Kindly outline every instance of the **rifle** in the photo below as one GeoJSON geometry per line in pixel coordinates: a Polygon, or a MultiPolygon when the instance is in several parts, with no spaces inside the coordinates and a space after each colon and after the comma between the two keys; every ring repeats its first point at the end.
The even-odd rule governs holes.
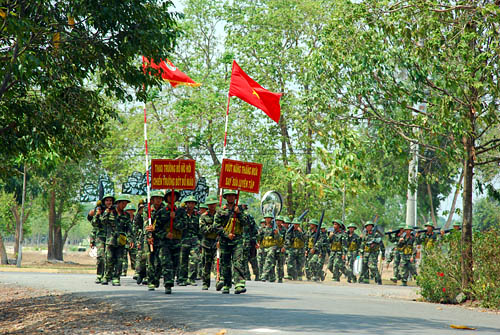
{"type": "MultiPolygon", "coordinates": [[[[301,222],[305,216],[306,216],[309,211],[307,208],[297,219],[298,222],[301,222]]],[[[290,233],[293,229],[294,225],[292,224],[290,224],[290,228],[289,226],[287,233],[290,233]]]]}
{"type": "Polygon", "coordinates": [[[400,229],[394,229],[396,230],[389,231],[384,233],[384,235],[389,235],[389,236],[393,234],[399,233],[400,229]]]}
{"type": "Polygon", "coordinates": [[[321,216],[317,230],[315,236],[314,240],[314,244],[313,244],[314,246],[319,238],[321,228],[322,224],[324,218],[325,210],[323,210],[321,216]]]}

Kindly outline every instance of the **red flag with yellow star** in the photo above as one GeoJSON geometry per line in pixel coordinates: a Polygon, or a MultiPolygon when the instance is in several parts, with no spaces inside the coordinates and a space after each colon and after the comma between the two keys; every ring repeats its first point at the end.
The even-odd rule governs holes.
{"type": "Polygon", "coordinates": [[[271,119],[277,123],[279,123],[280,115],[280,103],[281,93],[274,93],[265,89],[246,74],[233,59],[232,72],[229,91],[229,96],[235,96],[265,112],[271,119]]]}

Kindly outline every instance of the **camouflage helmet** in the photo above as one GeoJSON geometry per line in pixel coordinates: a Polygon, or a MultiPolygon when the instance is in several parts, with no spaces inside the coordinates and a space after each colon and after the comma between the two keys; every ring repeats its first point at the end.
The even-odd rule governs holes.
{"type": "Polygon", "coordinates": [[[208,209],[208,207],[206,203],[201,203],[199,206],[200,209],[208,209]]]}
{"type": "Polygon", "coordinates": [[[178,190],[174,190],[168,189],[170,190],[166,190],[164,197],[164,199],[167,203],[167,196],[171,194],[173,190],[175,197],[174,202],[177,202],[179,200],[180,196],[180,192],[178,190]]]}
{"type": "Polygon", "coordinates": [[[224,190],[223,194],[223,198],[225,199],[227,195],[237,195],[237,191],[235,190],[224,190]]]}
{"type": "Polygon", "coordinates": [[[319,226],[319,221],[316,219],[314,218],[310,220],[309,223],[310,225],[314,225],[319,226]]]}
{"type": "Polygon", "coordinates": [[[205,204],[209,205],[214,204],[218,204],[219,200],[218,202],[217,196],[213,195],[211,195],[206,198],[205,204]]]}
{"type": "Polygon", "coordinates": [[[358,227],[353,223],[351,223],[347,225],[347,228],[352,228],[357,229],[358,227]]]}
{"type": "Polygon", "coordinates": [[[160,190],[154,190],[156,191],[152,191],[150,195],[151,198],[155,197],[159,197],[163,198],[164,197],[164,193],[160,190]]]}
{"type": "Polygon", "coordinates": [[[294,219],[291,223],[295,225],[296,224],[300,225],[301,223],[302,222],[297,219],[294,219]]]}
{"type": "Polygon", "coordinates": [[[266,222],[264,218],[260,220],[260,222],[261,224],[266,222]]]}
{"type": "Polygon", "coordinates": [[[267,213],[265,213],[263,217],[266,218],[274,218],[273,214],[269,212],[267,213]]]}
{"type": "Polygon", "coordinates": [[[455,222],[455,224],[454,222],[452,226],[455,227],[457,226],[460,227],[462,226],[462,224],[458,222],[455,222]]]}
{"type": "Polygon", "coordinates": [[[107,194],[105,194],[101,200],[102,202],[103,203],[106,198],[112,198],[114,203],[115,200],[115,196],[109,193],[107,194]]]}
{"type": "Polygon", "coordinates": [[[116,203],[122,201],[127,201],[129,204],[131,201],[129,197],[129,196],[121,194],[121,195],[118,196],[115,200],[116,203]]]}
{"type": "Polygon", "coordinates": [[[345,226],[342,220],[333,219],[332,222],[332,224],[336,224],[335,223],[339,224],[339,226],[345,229],[345,226]]]}
{"type": "Polygon", "coordinates": [[[434,226],[432,222],[429,221],[424,224],[425,227],[430,226],[434,228],[434,226]]]}
{"type": "Polygon", "coordinates": [[[281,221],[285,222],[285,220],[284,216],[278,215],[280,216],[278,216],[274,219],[277,221],[281,221]]]}
{"type": "Polygon", "coordinates": [[[135,211],[137,210],[136,206],[132,203],[130,203],[132,202],[128,203],[124,210],[126,211],[131,210],[135,211]]]}
{"type": "Polygon", "coordinates": [[[374,226],[374,223],[370,220],[369,220],[365,222],[364,227],[368,227],[366,226],[370,225],[374,226]]]}
{"type": "Polygon", "coordinates": [[[410,225],[405,225],[404,229],[407,230],[414,230],[414,227],[410,225]]]}
{"type": "Polygon", "coordinates": [[[197,199],[193,196],[191,195],[186,197],[181,201],[185,203],[190,202],[198,203],[197,199]]]}
{"type": "Polygon", "coordinates": [[[285,216],[285,223],[291,224],[292,223],[293,223],[291,218],[289,216],[285,216]]]}

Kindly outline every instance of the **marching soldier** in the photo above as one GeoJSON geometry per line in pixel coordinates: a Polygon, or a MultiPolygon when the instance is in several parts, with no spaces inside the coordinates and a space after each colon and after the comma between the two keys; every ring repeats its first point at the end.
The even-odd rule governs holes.
{"type": "Polygon", "coordinates": [[[405,226],[405,232],[399,239],[397,246],[402,249],[401,261],[400,266],[401,267],[400,271],[402,275],[402,286],[406,286],[410,276],[416,277],[417,274],[415,264],[416,251],[415,242],[415,237],[412,235],[413,227],[409,226],[405,226]]]}
{"type": "Polygon", "coordinates": [[[206,198],[207,211],[202,214],[199,219],[199,227],[202,238],[201,242],[202,250],[202,254],[203,272],[202,277],[203,283],[202,290],[207,290],[210,286],[210,275],[217,249],[217,227],[214,220],[218,201],[216,196],[210,196],[206,198]]]}
{"type": "Polygon", "coordinates": [[[263,270],[263,274],[262,281],[267,281],[274,282],[276,279],[275,275],[276,255],[276,249],[275,249],[279,235],[278,231],[273,229],[273,222],[272,224],[273,215],[270,213],[265,213],[264,218],[266,223],[266,227],[261,231],[262,239],[261,247],[265,253],[265,260],[263,270]]]}
{"type": "Polygon", "coordinates": [[[304,262],[304,250],[306,239],[306,237],[300,226],[300,221],[292,221],[293,227],[290,232],[287,232],[285,240],[285,246],[288,257],[287,262],[287,269],[288,275],[287,279],[296,280],[302,280],[302,269],[304,262]]]}
{"type": "Polygon", "coordinates": [[[248,219],[245,213],[235,204],[237,193],[232,190],[227,190],[222,194],[227,204],[215,214],[215,220],[219,234],[219,242],[221,251],[222,265],[222,269],[224,280],[223,294],[228,294],[232,284],[233,276],[232,269],[234,269],[235,294],[246,293],[244,266],[248,260],[244,248],[242,236],[245,226],[248,226],[248,219]]]}
{"type": "MultiPolygon", "coordinates": [[[[250,280],[251,278],[249,264],[251,265],[254,276],[256,281],[259,280],[259,265],[257,259],[257,251],[256,247],[257,243],[258,227],[252,215],[248,214],[247,215],[249,222],[248,232],[246,229],[244,232],[244,242],[246,253],[248,256],[248,261],[245,265],[245,279],[250,280]]],[[[243,208],[247,211],[247,205],[243,203],[243,208]]]]}
{"type": "Polygon", "coordinates": [[[401,236],[404,234],[406,224],[400,224],[399,227],[399,232],[389,236],[389,242],[396,244],[390,253],[387,262],[387,269],[390,263],[394,258],[393,271],[393,276],[390,280],[395,283],[401,279],[399,269],[400,262],[401,256],[403,250],[399,247],[397,245],[401,236]]]}
{"type": "Polygon", "coordinates": [[[365,225],[366,232],[362,238],[362,246],[361,244],[363,258],[362,271],[359,280],[360,283],[369,283],[370,273],[375,280],[377,284],[381,285],[382,283],[380,274],[378,270],[378,256],[381,251],[383,261],[385,258],[385,247],[382,241],[382,237],[379,232],[375,231],[373,222],[367,221],[365,225]]]}
{"type": "Polygon", "coordinates": [[[278,283],[282,283],[284,276],[284,268],[286,257],[286,252],[284,244],[285,240],[286,230],[284,225],[285,219],[283,216],[278,216],[276,219],[277,228],[278,232],[278,236],[276,242],[275,250],[276,264],[276,270],[278,279],[278,283]]]}
{"type": "Polygon", "coordinates": [[[122,272],[122,276],[126,276],[128,268],[128,257],[130,257],[131,268],[135,270],[136,255],[137,257],[136,248],[135,237],[133,225],[134,218],[136,210],[135,204],[129,203],[125,209],[125,212],[130,216],[131,228],[129,239],[129,243],[127,243],[125,247],[125,251],[123,255],[122,272]]]}
{"type": "Polygon", "coordinates": [[[143,284],[147,284],[146,273],[147,262],[148,252],[148,248],[147,241],[145,244],[144,223],[143,212],[145,207],[143,199],[138,204],[138,210],[134,218],[132,227],[134,232],[136,248],[137,249],[135,273],[134,277],[138,285],[143,284]]]}
{"type": "Polygon", "coordinates": [[[163,205],[163,199],[164,195],[162,191],[153,191],[151,194],[151,227],[148,222],[148,213],[146,212],[143,220],[145,233],[145,240],[143,251],[145,253],[147,261],[146,268],[146,274],[148,285],[148,289],[152,291],[159,286],[160,277],[162,273],[162,266],[160,256],[164,232],[159,229],[161,218],[166,213],[162,213],[163,205]]]}
{"type": "Polygon", "coordinates": [[[257,252],[257,260],[259,272],[259,276],[258,280],[263,280],[264,278],[263,274],[263,270],[265,262],[265,258],[266,254],[265,250],[262,244],[263,240],[263,232],[266,227],[266,221],[264,218],[260,220],[260,227],[258,228],[257,237],[257,246],[256,244],[257,252]]]}
{"type": "Polygon", "coordinates": [[[330,249],[330,256],[328,265],[328,269],[332,272],[333,277],[332,278],[333,281],[340,281],[341,271],[343,269],[345,260],[345,253],[346,245],[345,236],[341,228],[341,220],[333,220],[334,231],[330,233],[329,237],[330,249]]]}
{"type": "Polygon", "coordinates": [[[427,222],[426,224],[425,222],[426,231],[423,235],[418,232],[416,234],[416,243],[423,246],[424,250],[428,248],[430,248],[434,246],[437,241],[438,237],[438,233],[434,232],[434,227],[432,222],[427,222]]]}
{"type": "Polygon", "coordinates": [[[123,259],[122,259],[128,237],[131,233],[131,224],[129,214],[124,211],[125,208],[130,201],[128,198],[122,195],[116,198],[116,207],[107,208],[103,215],[102,220],[106,229],[106,266],[105,277],[102,281],[102,285],[107,285],[109,280],[112,280],[112,286],[120,286],[120,278],[123,259]]]}
{"type": "Polygon", "coordinates": [[[320,257],[321,249],[320,247],[321,243],[319,237],[315,244],[314,242],[316,234],[318,229],[319,223],[317,219],[311,219],[309,223],[310,228],[306,236],[307,241],[306,262],[306,275],[308,280],[319,281],[321,277],[321,262],[320,257]]]}
{"type": "Polygon", "coordinates": [[[330,244],[328,236],[327,229],[326,225],[322,225],[319,238],[318,241],[320,253],[319,257],[320,263],[319,267],[320,271],[320,275],[319,277],[323,282],[325,279],[326,275],[326,271],[323,270],[325,264],[327,259],[328,259],[329,255],[330,244]]]}
{"type": "Polygon", "coordinates": [[[187,284],[196,286],[196,273],[198,260],[199,236],[199,217],[196,212],[195,208],[197,201],[194,196],[188,196],[183,201],[186,206],[184,216],[185,218],[182,233],[180,258],[179,275],[179,286],[186,286],[187,284]]]}
{"type": "Polygon", "coordinates": [[[106,234],[106,227],[104,226],[103,219],[104,212],[107,208],[111,208],[115,200],[114,195],[108,194],[103,197],[95,210],[90,212],[89,215],[93,217],[91,222],[92,226],[92,233],[91,244],[97,248],[97,276],[95,282],[96,284],[100,284],[104,278],[105,274],[105,266],[106,234]]]}
{"type": "Polygon", "coordinates": [[[346,280],[350,283],[351,282],[356,283],[357,280],[354,274],[354,262],[358,255],[358,251],[361,245],[361,238],[354,231],[358,228],[353,222],[347,226],[348,230],[346,237],[347,253],[346,252],[347,274],[348,279],[346,280]]]}

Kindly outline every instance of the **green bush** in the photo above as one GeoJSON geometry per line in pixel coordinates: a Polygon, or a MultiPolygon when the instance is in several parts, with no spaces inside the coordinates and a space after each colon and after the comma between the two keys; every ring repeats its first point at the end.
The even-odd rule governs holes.
{"type": "Polygon", "coordinates": [[[462,290],[461,283],[461,233],[452,233],[444,238],[432,248],[425,250],[417,278],[417,284],[420,288],[420,294],[426,301],[445,303],[456,303],[456,296],[463,291],[471,298],[478,301],[483,307],[492,308],[500,308],[500,286],[498,279],[500,271],[500,235],[497,231],[492,230],[474,233],[473,240],[474,274],[474,282],[468,290],[462,290]]]}

